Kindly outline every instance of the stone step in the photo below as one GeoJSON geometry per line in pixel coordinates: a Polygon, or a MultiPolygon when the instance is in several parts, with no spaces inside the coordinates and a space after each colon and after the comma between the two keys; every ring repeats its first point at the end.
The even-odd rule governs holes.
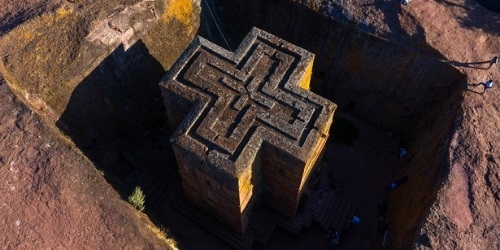
{"type": "MultiPolygon", "coordinates": [[[[329,203],[324,206],[326,207],[324,213],[322,214],[318,217],[318,221],[322,222],[323,221],[327,221],[330,216],[331,218],[333,210],[337,202],[339,201],[340,197],[333,192],[330,193],[331,198],[329,201],[329,203]]],[[[328,231],[328,228],[324,228],[327,229],[328,231]]]]}
{"type": "MultiPolygon", "coordinates": [[[[357,210],[350,202],[340,195],[337,191],[324,186],[321,190],[313,190],[310,194],[305,207],[302,211],[293,218],[289,218],[280,214],[264,204],[254,208],[250,216],[250,224],[248,229],[244,235],[240,235],[188,202],[185,198],[181,188],[170,192],[169,195],[173,197],[174,207],[182,213],[206,229],[232,246],[238,249],[249,249],[255,240],[256,240],[266,245],[277,225],[293,234],[299,235],[303,227],[309,227],[313,220],[315,221],[326,230],[334,229],[340,231],[351,225],[348,222],[355,214],[357,210]],[[322,198],[320,199],[320,193],[322,193],[322,198]]],[[[151,180],[151,188],[155,187],[157,180],[151,180]]]]}
{"type": "Polygon", "coordinates": [[[338,212],[339,207],[343,206],[345,200],[343,199],[339,196],[337,196],[335,201],[330,208],[329,213],[325,216],[319,219],[318,221],[322,227],[328,230],[331,227],[330,222],[336,214],[337,210],[338,212]]]}
{"type": "Polygon", "coordinates": [[[328,221],[333,215],[334,217],[334,209],[338,206],[339,198],[336,196],[334,200],[329,206],[327,213],[317,219],[318,222],[323,228],[328,230],[328,221]]]}
{"type": "Polygon", "coordinates": [[[331,189],[325,189],[323,194],[324,198],[321,200],[322,206],[322,207],[319,214],[318,213],[318,218],[322,218],[327,214],[330,207],[332,203],[336,197],[334,193],[331,189]]]}
{"type": "Polygon", "coordinates": [[[329,228],[330,228],[339,229],[334,226],[335,222],[339,220],[342,215],[342,213],[347,205],[348,206],[349,206],[348,202],[344,199],[340,199],[340,200],[338,203],[338,205],[333,212],[333,215],[335,216],[330,217],[328,221],[325,223],[327,223],[329,228]]]}
{"type": "Polygon", "coordinates": [[[310,196],[307,202],[307,204],[306,206],[308,211],[309,211],[315,216],[319,215],[321,208],[323,207],[321,203],[318,203],[319,199],[319,192],[313,192],[310,196]]]}
{"type": "Polygon", "coordinates": [[[328,205],[333,197],[332,190],[328,188],[323,188],[312,193],[308,201],[308,204],[307,209],[309,210],[313,216],[318,218],[322,216],[326,211],[328,209],[328,205]]]}
{"type": "Polygon", "coordinates": [[[334,219],[330,222],[330,226],[338,230],[341,230],[345,221],[349,219],[347,217],[351,208],[352,207],[350,203],[346,202],[343,208],[337,212],[337,214],[334,219]]]}
{"type": "Polygon", "coordinates": [[[353,206],[351,206],[351,208],[348,214],[344,220],[339,223],[342,223],[338,225],[339,228],[344,229],[349,229],[352,224],[349,222],[357,213],[357,208],[356,208],[353,206]]]}

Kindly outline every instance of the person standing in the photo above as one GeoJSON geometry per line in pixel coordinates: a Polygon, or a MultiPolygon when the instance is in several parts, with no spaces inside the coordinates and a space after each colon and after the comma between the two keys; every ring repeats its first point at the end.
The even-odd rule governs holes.
{"type": "Polygon", "coordinates": [[[493,84],[493,82],[491,79],[487,81],[483,84],[484,86],[483,92],[480,94],[484,94],[485,93],[487,89],[492,88],[493,84]]]}
{"type": "Polygon", "coordinates": [[[497,64],[498,62],[498,56],[497,56],[493,57],[493,58],[490,62],[490,67],[489,65],[488,69],[492,67],[492,66],[497,64]]]}

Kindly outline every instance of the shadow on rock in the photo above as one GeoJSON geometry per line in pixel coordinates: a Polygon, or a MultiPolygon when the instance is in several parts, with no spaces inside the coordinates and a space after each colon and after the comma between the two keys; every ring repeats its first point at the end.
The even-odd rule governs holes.
{"type": "Polygon", "coordinates": [[[126,50],[122,44],[97,66],[73,91],[69,103],[56,125],[65,132],[104,175],[125,200],[136,186],[141,186],[146,195],[146,210],[152,209],[164,194],[168,183],[165,179],[173,175],[174,167],[168,168],[169,163],[175,164],[168,140],[170,131],[166,127],[166,114],[158,84],[165,72],[160,63],[151,55],[143,42],[139,41],[126,50]]]}
{"type": "Polygon", "coordinates": [[[470,29],[479,29],[485,32],[490,33],[496,35],[500,34],[500,13],[500,2],[493,0],[467,0],[462,3],[464,4],[458,4],[450,0],[445,0],[442,2],[446,5],[458,7],[464,9],[467,15],[457,17],[462,27],[470,29]],[[485,12],[483,8],[478,4],[480,4],[489,9],[498,13],[491,13],[485,12]]]}

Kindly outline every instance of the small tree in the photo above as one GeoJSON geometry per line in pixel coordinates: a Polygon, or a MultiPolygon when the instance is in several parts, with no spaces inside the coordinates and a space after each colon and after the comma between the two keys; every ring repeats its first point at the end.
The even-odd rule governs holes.
{"type": "Polygon", "coordinates": [[[136,186],[133,192],[128,198],[129,203],[131,203],[137,210],[142,211],[145,209],[145,196],[141,188],[136,186]]]}

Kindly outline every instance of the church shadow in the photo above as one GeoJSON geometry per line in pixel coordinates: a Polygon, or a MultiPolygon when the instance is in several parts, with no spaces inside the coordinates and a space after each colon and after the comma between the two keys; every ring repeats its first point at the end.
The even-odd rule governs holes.
{"type": "Polygon", "coordinates": [[[461,8],[464,10],[465,15],[461,15],[457,17],[460,24],[463,28],[472,29],[477,29],[493,35],[497,35],[500,34],[500,15],[497,14],[500,13],[500,5],[498,1],[484,0],[466,0],[462,2],[458,3],[454,1],[447,0],[443,0],[443,4],[445,5],[461,8]],[[483,7],[484,7],[492,12],[485,11],[483,7]]]}
{"type": "Polygon", "coordinates": [[[140,40],[126,50],[122,44],[117,48],[98,65],[73,91],[65,110],[56,124],[59,128],[71,138],[76,145],[94,164],[104,175],[106,179],[125,200],[136,186],[140,186],[146,195],[146,209],[154,207],[155,199],[163,195],[167,185],[151,187],[152,183],[169,183],[162,180],[171,176],[175,165],[170,169],[168,163],[174,164],[172,151],[168,142],[170,132],[166,125],[166,114],[158,84],[165,73],[165,69],[149,52],[145,44],[140,40]]]}

